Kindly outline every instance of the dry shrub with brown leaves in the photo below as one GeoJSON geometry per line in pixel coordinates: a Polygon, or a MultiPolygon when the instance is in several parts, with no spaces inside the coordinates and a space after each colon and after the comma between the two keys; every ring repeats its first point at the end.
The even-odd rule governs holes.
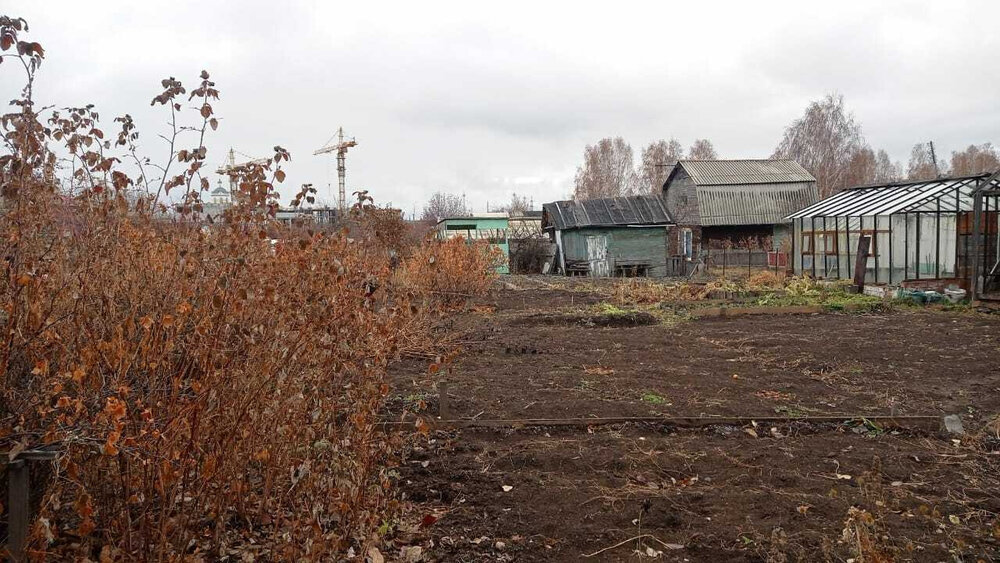
{"type": "MultiPolygon", "coordinates": [[[[232,172],[239,186],[238,204],[213,226],[197,219],[201,192],[208,184],[200,171],[207,152],[201,142],[207,129],[217,127],[209,101],[218,95],[206,72],[191,96],[200,125],[195,148],[172,150],[171,163],[185,167],[172,177],[166,165],[157,181],[142,170],[134,177],[123,171],[115,150],[135,154],[136,133],[130,117],[118,118],[123,130],[114,146],[105,136],[91,107],[73,109],[43,125],[31,101],[31,83],[44,51],[17,39],[24,20],[0,17],[0,41],[4,50],[16,44],[29,82],[15,111],[0,117],[6,152],[0,155],[0,251],[6,260],[0,290],[4,336],[0,349],[0,450],[14,454],[25,449],[50,448],[59,454],[49,468],[35,466],[39,502],[29,548],[34,559],[191,560],[246,557],[270,560],[331,559],[351,548],[363,553],[378,540],[376,530],[394,510],[390,476],[392,443],[377,427],[376,415],[388,390],[384,376],[386,363],[398,355],[400,344],[431,346],[425,308],[411,306],[409,294],[391,287],[389,252],[378,235],[359,239],[284,226],[275,220],[276,190],[288,153],[276,146],[273,159],[232,172]],[[52,145],[61,142],[74,161],[72,191],[63,191],[54,179],[52,145]],[[184,189],[174,218],[160,201],[172,189],[184,189]]],[[[417,282],[464,295],[480,291],[493,280],[485,271],[490,259],[475,246],[447,242],[416,251],[421,260],[438,259],[411,272],[417,282]]],[[[185,91],[180,82],[170,78],[155,101],[180,114],[185,91]]]]}
{"type": "Polygon", "coordinates": [[[496,271],[503,261],[503,254],[498,248],[483,241],[468,241],[460,236],[441,241],[431,239],[416,249],[404,264],[402,275],[405,284],[419,294],[447,302],[454,303],[463,301],[467,298],[486,294],[498,277],[496,271]]]}

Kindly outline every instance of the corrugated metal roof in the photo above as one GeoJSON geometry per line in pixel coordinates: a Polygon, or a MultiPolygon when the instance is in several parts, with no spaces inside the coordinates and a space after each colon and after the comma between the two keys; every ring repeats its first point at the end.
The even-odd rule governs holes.
{"type": "MultiPolygon", "coordinates": [[[[943,178],[934,180],[859,187],[842,191],[792,214],[788,215],[788,220],[800,218],[844,216],[886,216],[898,213],[921,211],[935,211],[940,210],[946,212],[965,212],[973,210],[973,193],[977,190],[985,187],[984,180],[989,176],[985,174],[970,177],[952,178],[943,178]]],[[[994,186],[1000,186],[1000,181],[995,180],[990,183],[994,186]]]]}
{"type": "Polygon", "coordinates": [[[676,166],[686,171],[696,185],[770,184],[787,183],[816,182],[815,178],[794,160],[776,159],[772,160],[680,160],[676,166]]]}
{"type": "Polygon", "coordinates": [[[744,185],[700,186],[696,188],[701,225],[706,226],[733,225],[763,225],[786,222],[786,216],[817,201],[818,193],[815,183],[811,182],[795,183],[757,184],[749,187],[744,185]]]}
{"type": "Polygon", "coordinates": [[[587,227],[641,225],[665,225],[673,223],[662,195],[641,195],[624,197],[593,199],[578,201],[560,201],[543,204],[543,228],[553,227],[558,230],[562,230],[587,227]]]}

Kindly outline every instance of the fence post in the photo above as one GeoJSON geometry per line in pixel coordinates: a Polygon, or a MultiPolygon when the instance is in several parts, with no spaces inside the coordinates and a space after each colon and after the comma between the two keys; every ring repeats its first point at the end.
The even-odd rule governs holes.
{"type": "Polygon", "coordinates": [[[12,562],[20,563],[26,561],[25,549],[28,531],[30,505],[29,504],[29,473],[26,461],[22,459],[16,459],[7,464],[8,472],[8,535],[7,548],[12,562]]]}

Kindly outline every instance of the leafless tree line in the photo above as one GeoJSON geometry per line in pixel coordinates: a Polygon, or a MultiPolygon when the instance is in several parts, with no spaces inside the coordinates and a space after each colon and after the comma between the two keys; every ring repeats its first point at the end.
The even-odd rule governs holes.
{"type": "Polygon", "coordinates": [[[639,166],[635,166],[633,148],[621,137],[600,139],[596,144],[585,147],[584,162],[578,169],[574,181],[574,198],[578,200],[632,195],[659,192],[672,166],[682,159],[703,160],[719,158],[712,144],[708,139],[696,139],[685,156],[681,143],[676,139],[654,141],[641,150],[639,166]]]}
{"type": "MultiPolygon", "coordinates": [[[[921,180],[944,176],[965,176],[994,171],[1000,167],[1000,153],[991,143],[973,144],[961,151],[953,151],[948,162],[934,154],[928,142],[914,144],[905,172],[901,163],[891,159],[886,150],[873,148],[864,137],[860,123],[846,107],[843,96],[829,93],[823,99],[811,102],[802,116],[787,127],[771,158],[788,158],[796,161],[816,177],[820,196],[824,197],[853,186],[886,183],[904,180],[921,180]]],[[[643,147],[637,165],[632,146],[621,137],[608,137],[585,147],[583,164],[578,167],[574,180],[574,198],[579,200],[660,192],[670,170],[680,159],[699,160],[718,159],[718,154],[709,139],[696,139],[686,153],[678,139],[658,140],[643,147]]],[[[434,194],[424,207],[421,219],[438,221],[442,218],[470,215],[463,197],[439,192],[434,194]]],[[[529,199],[513,194],[510,202],[499,207],[496,211],[522,212],[530,208],[529,199]]]]}
{"type": "Polygon", "coordinates": [[[808,105],[803,116],[789,125],[771,158],[789,158],[795,160],[816,177],[820,195],[824,197],[853,186],[893,182],[905,179],[916,180],[930,179],[941,176],[963,176],[996,170],[1000,165],[997,151],[990,143],[971,145],[963,151],[952,152],[950,162],[939,159],[934,154],[929,143],[917,143],[912,149],[905,175],[901,163],[892,161],[886,151],[873,149],[864,138],[860,124],[846,108],[842,96],[831,94],[808,105]]]}
{"type": "Polygon", "coordinates": [[[424,206],[420,218],[421,221],[431,222],[435,223],[445,218],[469,216],[471,214],[467,206],[465,196],[438,191],[433,194],[424,206]]]}
{"type": "MultiPolygon", "coordinates": [[[[434,193],[424,205],[419,220],[427,222],[437,222],[445,218],[466,217],[472,214],[464,196],[439,191],[434,193]]],[[[533,205],[531,198],[526,195],[520,195],[515,192],[511,194],[511,200],[492,209],[493,212],[506,212],[513,216],[523,214],[532,209],[533,205]]]]}
{"type": "Polygon", "coordinates": [[[936,158],[930,149],[930,143],[919,143],[912,148],[907,178],[915,180],[931,179],[940,176],[967,176],[996,171],[1000,166],[1000,154],[992,144],[988,142],[978,145],[972,144],[962,151],[953,151],[948,162],[936,158]]]}

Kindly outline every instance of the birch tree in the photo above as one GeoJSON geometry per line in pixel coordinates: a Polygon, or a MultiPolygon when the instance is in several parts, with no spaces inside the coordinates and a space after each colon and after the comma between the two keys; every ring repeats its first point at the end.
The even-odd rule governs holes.
{"type": "Polygon", "coordinates": [[[463,196],[439,191],[433,194],[423,208],[421,215],[421,221],[430,221],[437,222],[445,218],[467,216],[470,214],[463,196]]]}
{"type": "Polygon", "coordinates": [[[659,194],[672,166],[683,157],[683,147],[677,139],[672,138],[668,141],[661,140],[651,143],[642,150],[639,174],[640,178],[640,192],[659,194]]]}
{"type": "Polygon", "coordinates": [[[792,122],[786,129],[783,137],[771,158],[788,158],[796,161],[814,176],[821,196],[825,197],[850,186],[851,160],[866,146],[860,125],[845,107],[843,96],[830,94],[821,100],[810,103],[802,117],[792,122]]]}
{"type": "Polygon", "coordinates": [[[584,153],[584,164],[578,167],[574,182],[574,199],[579,200],[632,195],[636,193],[640,182],[634,168],[632,147],[620,137],[601,139],[597,144],[586,146],[584,153]]]}
{"type": "Polygon", "coordinates": [[[496,211],[501,212],[505,212],[513,216],[518,215],[522,215],[526,212],[531,210],[532,206],[532,203],[528,196],[519,196],[516,192],[512,194],[510,201],[497,207],[496,211]]]}
{"type": "Polygon", "coordinates": [[[849,163],[845,183],[848,187],[871,184],[883,184],[899,181],[902,177],[901,164],[892,162],[887,152],[881,149],[876,152],[868,146],[864,146],[853,154],[849,163]]]}
{"type": "Polygon", "coordinates": [[[928,180],[936,178],[942,175],[947,175],[947,167],[944,162],[939,159],[935,162],[935,156],[932,152],[929,143],[918,143],[913,146],[907,169],[907,178],[911,180],[928,180]]]}
{"type": "Polygon", "coordinates": [[[967,176],[996,171],[1000,166],[1000,156],[991,143],[985,143],[981,145],[970,145],[963,151],[951,153],[951,174],[957,176],[967,176]]]}
{"type": "Polygon", "coordinates": [[[713,160],[718,158],[718,155],[714,148],[713,144],[707,139],[696,139],[688,151],[687,159],[692,160],[713,160]]]}

